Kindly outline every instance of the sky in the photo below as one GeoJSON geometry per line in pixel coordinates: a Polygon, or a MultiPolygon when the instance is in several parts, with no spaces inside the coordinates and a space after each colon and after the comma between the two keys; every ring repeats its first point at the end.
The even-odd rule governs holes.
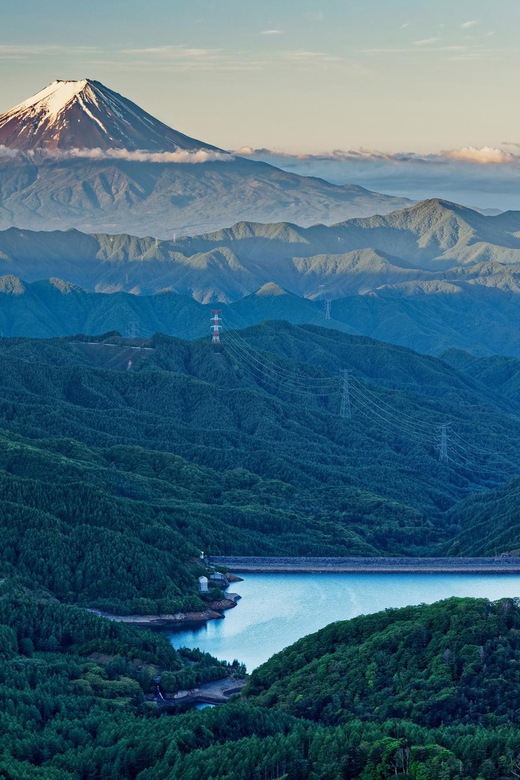
{"type": "MultiPolygon", "coordinates": [[[[403,171],[400,155],[412,153],[421,158],[464,170],[490,165],[503,171],[516,161],[520,136],[520,102],[517,97],[517,76],[520,64],[520,2],[516,0],[337,0],[139,0],[92,0],[86,3],[57,0],[0,0],[0,113],[57,79],[95,78],[103,82],[180,131],[228,150],[249,147],[289,155],[327,155],[335,151],[387,155],[384,177],[394,168],[403,171]],[[462,158],[456,160],[449,155],[461,150],[462,158]]],[[[335,155],[335,178],[353,173],[353,165],[345,165],[341,176],[335,155]]],[[[317,171],[306,161],[307,172],[317,171]]]]}

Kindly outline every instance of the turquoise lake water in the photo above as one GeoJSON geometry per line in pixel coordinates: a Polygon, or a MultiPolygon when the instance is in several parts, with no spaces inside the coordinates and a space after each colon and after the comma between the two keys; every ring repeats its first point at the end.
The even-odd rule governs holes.
{"type": "Polygon", "coordinates": [[[520,576],[435,574],[429,575],[389,574],[244,574],[244,581],[232,584],[229,590],[242,596],[236,608],[225,612],[225,619],[211,621],[201,626],[193,625],[168,634],[174,647],[197,647],[221,659],[231,661],[236,658],[245,663],[249,672],[273,655],[305,635],[316,631],[331,622],[378,611],[386,608],[433,602],[453,596],[485,597],[494,600],[503,597],[520,596],[520,576]]]}

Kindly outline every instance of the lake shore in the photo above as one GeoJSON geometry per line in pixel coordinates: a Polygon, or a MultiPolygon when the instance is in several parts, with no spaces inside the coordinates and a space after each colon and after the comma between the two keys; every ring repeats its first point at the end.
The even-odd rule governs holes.
{"type": "Polygon", "coordinates": [[[176,693],[167,693],[148,697],[159,706],[166,707],[182,708],[196,704],[206,704],[215,705],[224,704],[228,702],[231,696],[241,693],[246,684],[246,678],[237,678],[232,675],[219,680],[203,684],[198,687],[191,690],[180,690],[176,693]]]}
{"type": "Polygon", "coordinates": [[[197,648],[231,664],[236,657],[245,664],[249,673],[265,662],[271,657],[303,637],[313,633],[336,621],[349,620],[363,614],[370,614],[388,609],[431,603],[453,597],[495,600],[520,597],[520,575],[502,574],[481,574],[432,572],[427,574],[406,572],[402,574],[394,570],[391,574],[381,572],[329,573],[253,573],[244,575],[244,581],[238,589],[242,598],[239,609],[226,613],[226,619],[200,624],[186,624],[177,627],[169,633],[169,638],[175,648],[197,648]]]}
{"type": "Polygon", "coordinates": [[[212,620],[220,620],[224,618],[223,611],[236,607],[239,597],[237,594],[229,594],[229,598],[222,599],[216,602],[211,602],[206,610],[187,612],[181,612],[168,614],[120,615],[105,612],[93,609],[87,610],[97,615],[114,621],[147,628],[158,628],[162,629],[188,623],[203,623],[212,620]]]}

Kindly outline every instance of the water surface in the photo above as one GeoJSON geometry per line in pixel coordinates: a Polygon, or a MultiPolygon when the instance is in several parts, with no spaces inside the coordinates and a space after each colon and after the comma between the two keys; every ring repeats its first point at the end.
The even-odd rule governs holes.
{"type": "Polygon", "coordinates": [[[336,620],[344,620],[362,614],[372,613],[386,608],[432,602],[452,596],[484,597],[494,600],[503,597],[520,596],[520,576],[510,575],[430,574],[246,574],[243,582],[233,583],[230,589],[242,596],[237,607],[226,612],[224,620],[214,620],[202,625],[186,627],[169,634],[174,647],[197,647],[221,659],[231,661],[236,658],[245,663],[249,672],[278,652],[303,636],[313,632],[336,620]]]}

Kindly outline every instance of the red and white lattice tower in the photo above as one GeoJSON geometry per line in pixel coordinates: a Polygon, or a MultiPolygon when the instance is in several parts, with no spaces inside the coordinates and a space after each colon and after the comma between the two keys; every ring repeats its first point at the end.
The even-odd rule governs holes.
{"type": "Polygon", "coordinates": [[[212,343],[216,344],[220,344],[220,330],[222,325],[220,315],[222,310],[215,309],[211,311],[211,321],[212,339],[212,343]]]}

